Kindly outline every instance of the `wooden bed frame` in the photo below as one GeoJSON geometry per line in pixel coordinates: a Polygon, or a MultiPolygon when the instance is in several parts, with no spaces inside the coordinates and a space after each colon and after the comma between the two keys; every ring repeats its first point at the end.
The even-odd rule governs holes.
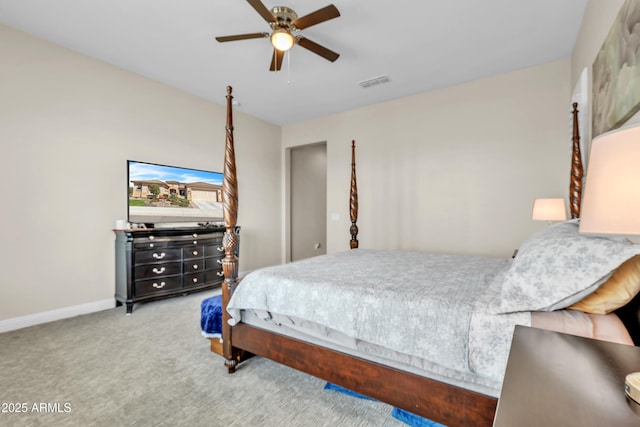
{"type": "MultiPolygon", "coordinates": [[[[232,327],[228,324],[229,316],[226,310],[227,304],[238,283],[238,259],[234,251],[238,239],[236,228],[238,197],[233,132],[232,101],[232,89],[229,85],[227,89],[227,114],[223,193],[224,218],[226,230],[223,241],[225,256],[222,262],[225,279],[223,286],[223,335],[222,352],[229,373],[235,372],[238,364],[251,354],[261,356],[362,394],[451,427],[467,425],[478,426],[492,426],[497,400],[492,397],[339,352],[240,323],[232,327]]],[[[583,172],[577,116],[577,103],[573,103],[573,150],[570,185],[571,218],[579,218],[583,172]]],[[[358,208],[355,161],[355,142],[353,140],[350,201],[351,237],[350,246],[353,250],[358,247],[358,235],[357,218],[358,208]]],[[[212,350],[218,352],[219,348],[218,340],[212,340],[212,350]]]]}

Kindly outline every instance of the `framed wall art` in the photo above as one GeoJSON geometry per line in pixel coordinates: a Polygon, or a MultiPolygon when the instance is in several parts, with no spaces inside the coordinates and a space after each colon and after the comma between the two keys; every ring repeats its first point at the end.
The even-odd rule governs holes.
{"type": "Polygon", "coordinates": [[[623,124],[640,109],[640,0],[626,0],[616,18],[592,66],[593,82],[592,129],[592,137],[616,128],[623,124]]]}

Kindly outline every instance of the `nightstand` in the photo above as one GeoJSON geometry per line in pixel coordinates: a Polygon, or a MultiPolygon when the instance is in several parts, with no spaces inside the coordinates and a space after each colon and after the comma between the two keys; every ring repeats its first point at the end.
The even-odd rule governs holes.
{"type": "Polygon", "coordinates": [[[494,420],[494,427],[556,426],[569,427],[608,426],[625,427],[640,427],[640,405],[626,397],[624,390],[625,375],[640,370],[640,347],[626,345],[590,339],[523,326],[516,326],[500,397],[494,420]]]}

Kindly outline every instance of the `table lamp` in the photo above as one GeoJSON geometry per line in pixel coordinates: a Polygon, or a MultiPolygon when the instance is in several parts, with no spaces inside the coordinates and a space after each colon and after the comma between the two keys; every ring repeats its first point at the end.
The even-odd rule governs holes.
{"type": "Polygon", "coordinates": [[[580,232],[586,234],[609,235],[623,235],[636,244],[640,244],[640,126],[636,124],[602,134],[595,138],[592,143],[586,180],[581,209],[580,232]]]}
{"type": "Polygon", "coordinates": [[[532,220],[547,221],[548,225],[553,221],[565,221],[567,217],[565,202],[564,198],[540,198],[534,200],[532,216],[532,220]]]}

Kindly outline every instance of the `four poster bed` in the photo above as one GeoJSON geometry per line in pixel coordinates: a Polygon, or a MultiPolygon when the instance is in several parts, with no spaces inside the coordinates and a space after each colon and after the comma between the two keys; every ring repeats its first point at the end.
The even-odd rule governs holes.
{"type": "MultiPolygon", "coordinates": [[[[492,426],[514,324],[540,327],[631,344],[638,336],[637,297],[617,309],[618,316],[578,307],[604,283],[612,280],[611,272],[640,252],[640,248],[615,239],[586,238],[577,233],[583,175],[577,122],[577,107],[574,103],[573,149],[570,188],[570,208],[572,220],[548,228],[525,243],[514,260],[412,252],[358,249],[357,224],[358,203],[355,169],[355,146],[352,142],[352,167],[350,200],[351,250],[255,271],[238,281],[238,259],[235,254],[238,199],[234,148],[231,87],[228,87],[223,193],[224,216],[226,231],[223,242],[224,260],[222,355],[231,374],[248,355],[262,356],[330,382],[448,426],[492,426]],[[589,259],[599,269],[582,268],[577,281],[589,281],[588,286],[562,283],[568,274],[561,267],[551,290],[538,280],[540,271],[530,267],[533,260],[546,256],[545,267],[572,251],[583,253],[592,240],[597,242],[589,259]],[[611,251],[621,255],[609,260],[611,251]],[[532,291],[527,282],[537,282],[532,291]]],[[[220,352],[218,340],[212,340],[212,350],[220,352]]]]}

